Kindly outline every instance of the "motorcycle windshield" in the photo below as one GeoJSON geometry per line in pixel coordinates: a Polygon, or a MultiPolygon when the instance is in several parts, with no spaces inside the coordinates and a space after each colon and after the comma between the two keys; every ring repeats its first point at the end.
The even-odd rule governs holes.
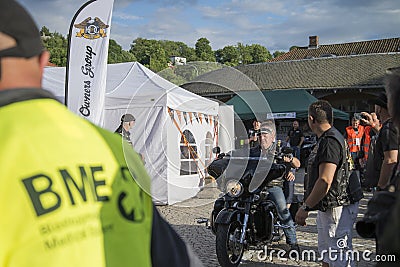
{"type": "Polygon", "coordinates": [[[274,161],[274,155],[269,155],[265,157],[253,157],[249,155],[249,150],[244,149],[240,150],[232,151],[228,166],[225,174],[228,180],[235,180],[239,181],[246,173],[250,172],[253,176],[251,180],[248,188],[249,192],[253,192],[260,187],[263,183],[267,183],[266,179],[270,179],[269,173],[272,165],[274,161]]]}
{"type": "Polygon", "coordinates": [[[274,161],[274,156],[272,155],[267,156],[269,157],[262,157],[256,162],[252,164],[249,164],[249,167],[253,168],[253,177],[249,185],[249,192],[253,192],[257,189],[262,185],[265,185],[272,180],[269,179],[269,174],[274,161]]]}

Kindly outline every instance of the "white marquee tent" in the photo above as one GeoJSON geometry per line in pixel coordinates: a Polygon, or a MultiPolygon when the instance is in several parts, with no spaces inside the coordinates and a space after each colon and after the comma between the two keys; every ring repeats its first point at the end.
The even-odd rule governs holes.
{"type": "MultiPolygon", "coordinates": [[[[108,65],[105,113],[103,127],[113,132],[119,125],[121,116],[126,113],[135,115],[136,121],[131,137],[135,149],[144,156],[146,168],[152,179],[152,193],[154,201],[161,204],[171,204],[185,200],[197,194],[201,187],[205,177],[204,168],[211,156],[211,149],[215,145],[218,113],[218,103],[214,101],[196,95],[169,82],[137,62],[113,64],[108,65]]],[[[64,101],[64,90],[65,68],[45,68],[43,87],[52,92],[62,101],[64,101]]]]}

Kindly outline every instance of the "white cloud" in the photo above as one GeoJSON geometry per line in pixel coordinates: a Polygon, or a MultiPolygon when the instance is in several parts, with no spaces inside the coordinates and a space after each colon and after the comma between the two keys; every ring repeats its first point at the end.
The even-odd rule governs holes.
{"type": "Polygon", "coordinates": [[[137,20],[144,19],[141,16],[131,15],[123,12],[117,11],[115,12],[113,12],[113,17],[116,18],[123,20],[137,20]]]}
{"type": "MultiPolygon", "coordinates": [[[[178,1],[168,0],[115,0],[114,7],[113,24],[110,36],[126,49],[135,38],[140,37],[151,39],[166,39],[176,41],[181,41],[193,47],[198,38],[206,37],[214,50],[221,48],[226,45],[235,45],[239,42],[246,44],[258,43],[265,46],[272,52],[276,50],[287,50],[294,45],[307,46],[309,35],[319,35],[321,44],[338,43],[386,38],[399,37],[398,25],[400,25],[400,6],[397,0],[331,0],[327,1],[315,0],[234,0],[205,1],[183,0],[178,1]]],[[[56,31],[62,34],[67,34],[70,22],[75,12],[83,4],[83,0],[19,0],[30,10],[39,26],[46,26],[52,31],[56,31]]]]}

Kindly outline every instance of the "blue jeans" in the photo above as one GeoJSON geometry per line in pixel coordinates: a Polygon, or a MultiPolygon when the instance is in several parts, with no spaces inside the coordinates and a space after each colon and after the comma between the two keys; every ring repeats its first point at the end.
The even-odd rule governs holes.
{"type": "Polygon", "coordinates": [[[286,203],[289,204],[293,203],[294,191],[294,182],[296,181],[291,181],[285,180],[283,186],[284,186],[283,189],[284,195],[286,199],[286,203]]]}
{"type": "Polygon", "coordinates": [[[289,228],[287,228],[283,229],[284,233],[286,237],[286,243],[290,245],[298,243],[297,242],[296,233],[294,223],[291,217],[289,210],[286,205],[286,201],[282,188],[277,186],[274,186],[267,189],[269,193],[269,199],[271,199],[275,204],[277,208],[278,215],[280,220],[283,225],[289,226],[289,228]]]}

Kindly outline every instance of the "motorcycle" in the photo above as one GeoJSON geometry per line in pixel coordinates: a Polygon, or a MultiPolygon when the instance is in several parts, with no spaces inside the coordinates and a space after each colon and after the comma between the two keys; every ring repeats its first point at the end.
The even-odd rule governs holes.
{"type": "MultiPolygon", "coordinates": [[[[218,260],[221,266],[226,267],[239,266],[245,250],[262,250],[271,243],[280,240],[283,235],[282,228],[288,227],[281,224],[277,213],[277,209],[273,201],[269,199],[266,185],[271,181],[282,176],[290,170],[290,166],[283,161],[283,156],[292,156],[292,149],[287,147],[272,158],[251,157],[238,155],[232,152],[232,155],[223,153],[207,167],[208,173],[216,179],[217,183],[220,188],[224,187],[226,193],[221,197],[215,201],[210,220],[210,227],[212,231],[216,236],[216,252],[218,260]],[[243,168],[242,174],[237,180],[237,175],[241,173],[237,169],[238,166],[243,168]],[[252,181],[256,181],[255,185],[252,181]]],[[[218,148],[215,152],[219,153],[218,148]]]]}

